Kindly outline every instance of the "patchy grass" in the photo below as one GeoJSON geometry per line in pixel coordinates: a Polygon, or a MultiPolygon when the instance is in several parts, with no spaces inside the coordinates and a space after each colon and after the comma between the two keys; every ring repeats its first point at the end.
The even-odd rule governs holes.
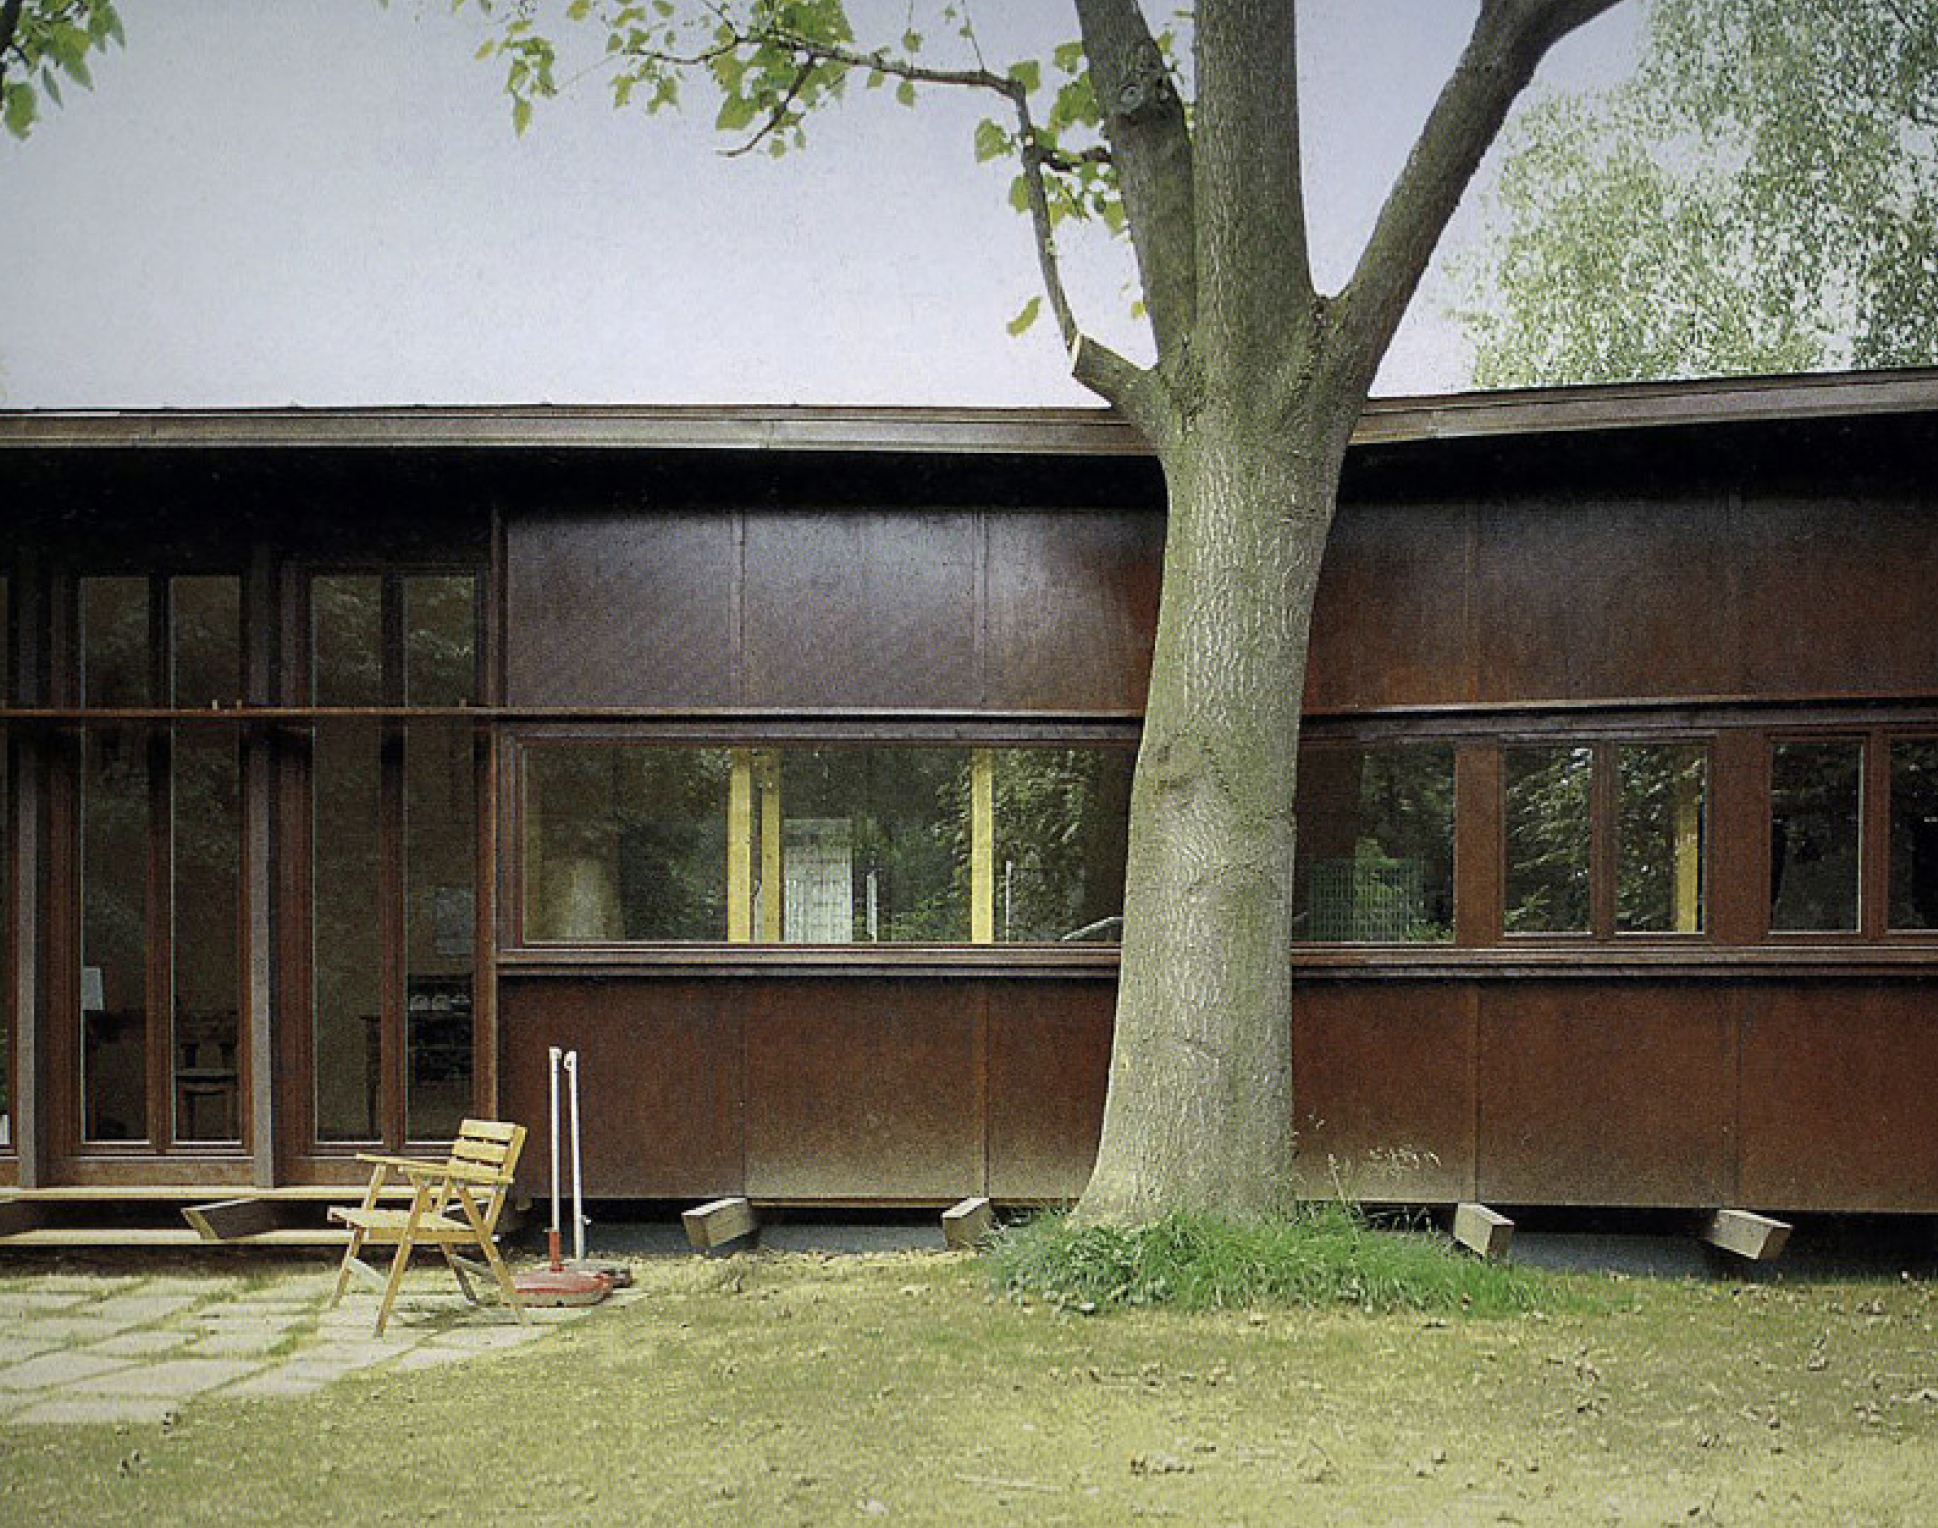
{"type": "Polygon", "coordinates": [[[1381,1230],[1349,1204],[1314,1203],[1280,1218],[1240,1222],[1176,1213],[1143,1227],[1081,1226],[1062,1214],[1041,1215],[999,1232],[989,1252],[1000,1286],[1087,1313],[1130,1307],[1171,1305],[1184,1310],[1223,1310],[1285,1305],[1321,1309],[1350,1306],[1365,1312],[1411,1311],[1497,1315],[1555,1305],[1564,1286],[1518,1269],[1477,1261],[1431,1229],[1381,1230]]]}
{"type": "Polygon", "coordinates": [[[1126,1308],[1105,1321],[992,1290],[983,1260],[931,1254],[832,1259],[764,1254],[721,1261],[658,1260],[639,1264],[635,1303],[593,1311],[529,1349],[422,1372],[377,1371],[290,1401],[194,1400],[171,1427],[11,1428],[0,1419],[0,1523],[171,1524],[335,1523],[1222,1524],[1735,1524],[1903,1528],[1930,1523],[1938,1448],[1938,1288],[1916,1280],[1733,1284],[1548,1277],[1555,1308],[1473,1322],[1410,1310],[1126,1308]]]}

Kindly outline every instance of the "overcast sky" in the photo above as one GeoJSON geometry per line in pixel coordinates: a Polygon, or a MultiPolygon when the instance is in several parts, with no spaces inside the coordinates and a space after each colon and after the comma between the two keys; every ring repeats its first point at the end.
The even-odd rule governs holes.
{"type": "MultiPolygon", "coordinates": [[[[120,0],[129,45],[95,63],[96,92],[69,91],[24,144],[0,137],[0,405],[13,408],[512,402],[1047,404],[1095,402],[1071,382],[1048,320],[1018,341],[1004,327],[1037,287],[1027,223],[1007,209],[1008,170],[972,162],[975,104],[934,95],[913,112],[866,93],[814,124],[809,152],[789,159],[721,158],[707,109],[679,118],[614,112],[597,78],[542,107],[524,137],[514,136],[498,66],[474,62],[480,23],[426,0],[120,0]]],[[[1304,134],[1315,263],[1328,288],[1342,280],[1472,20],[1473,0],[1301,0],[1304,134]]],[[[1463,387],[1468,359],[1431,279],[1393,350],[1377,391],[1417,394],[1463,387]]],[[[1540,78],[1569,86],[1616,77],[1632,60],[1638,0],[1630,1],[1559,49],[1540,78]]],[[[1072,278],[1081,318],[1116,344],[1135,345],[1121,251],[1078,249],[1072,278]]],[[[1043,0],[979,0],[992,63],[1070,35],[1067,6],[1043,0]]],[[[854,11],[900,19],[908,0],[855,0],[854,11]]],[[[1472,206],[1458,218],[1440,258],[1474,238],[1472,206]]]]}

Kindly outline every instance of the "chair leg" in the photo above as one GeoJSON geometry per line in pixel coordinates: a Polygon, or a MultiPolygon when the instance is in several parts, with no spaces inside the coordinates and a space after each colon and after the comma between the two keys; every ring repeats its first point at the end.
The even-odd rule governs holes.
{"type": "Polygon", "coordinates": [[[447,1244],[439,1243],[438,1248],[454,1277],[465,1299],[473,1305],[480,1303],[466,1274],[462,1261],[458,1258],[447,1244]]]}
{"type": "Polygon", "coordinates": [[[520,1324],[529,1324],[529,1318],[524,1304],[518,1293],[508,1269],[491,1238],[487,1235],[481,1240],[481,1248],[505,1300],[512,1308],[520,1324]]]}
{"type": "Polygon", "coordinates": [[[376,1320],[375,1333],[378,1337],[383,1335],[391,1310],[398,1293],[411,1256],[412,1244],[408,1239],[400,1240],[385,1287],[376,1320]]]}
{"type": "Polygon", "coordinates": [[[333,1309],[338,1306],[346,1291],[352,1276],[354,1266],[361,1253],[366,1233],[361,1229],[353,1229],[342,1261],[329,1307],[333,1309]]]}

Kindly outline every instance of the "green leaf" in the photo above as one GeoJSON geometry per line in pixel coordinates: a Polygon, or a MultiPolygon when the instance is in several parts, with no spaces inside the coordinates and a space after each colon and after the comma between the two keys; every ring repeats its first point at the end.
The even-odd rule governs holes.
{"type": "Polygon", "coordinates": [[[1009,194],[1009,202],[1014,211],[1025,214],[1030,208],[1029,186],[1025,177],[1020,174],[1013,179],[1009,194]]]}
{"type": "Polygon", "coordinates": [[[1040,314],[1042,300],[1040,296],[1033,296],[1007,325],[1007,331],[1011,337],[1020,337],[1033,326],[1040,314]]]}
{"type": "Polygon", "coordinates": [[[735,132],[743,130],[752,124],[758,115],[758,109],[754,101],[747,97],[735,94],[723,97],[715,122],[716,129],[725,132],[735,132]]]}
{"type": "Polygon", "coordinates": [[[1033,92],[1039,88],[1041,81],[1041,71],[1040,64],[1033,60],[1024,60],[1013,64],[1009,71],[1009,77],[1024,87],[1025,91],[1033,92]]]}
{"type": "Polygon", "coordinates": [[[1009,149],[1009,135],[996,121],[986,119],[978,123],[974,139],[974,151],[977,162],[984,163],[1006,155],[1009,149]]]}
{"type": "Polygon", "coordinates": [[[917,101],[917,94],[913,82],[907,79],[902,79],[898,85],[896,92],[896,100],[905,107],[913,107],[917,101]]]}
{"type": "Polygon", "coordinates": [[[522,136],[526,131],[530,123],[533,109],[530,100],[518,97],[513,104],[513,122],[516,135],[522,136]]]}
{"type": "Polygon", "coordinates": [[[32,88],[23,82],[15,81],[0,87],[0,114],[8,131],[16,138],[24,139],[37,116],[36,100],[32,88]]]}
{"type": "Polygon", "coordinates": [[[568,19],[575,22],[582,21],[588,16],[591,8],[591,0],[572,0],[565,11],[568,19]]]}

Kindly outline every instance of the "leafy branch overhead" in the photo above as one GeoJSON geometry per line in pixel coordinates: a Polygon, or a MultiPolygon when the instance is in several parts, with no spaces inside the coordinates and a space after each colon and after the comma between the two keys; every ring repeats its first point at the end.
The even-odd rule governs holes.
{"type": "Polygon", "coordinates": [[[61,106],[64,81],[91,90],[93,85],[89,56],[126,41],[114,0],[0,0],[0,119],[12,136],[24,140],[40,117],[42,97],[61,106]]]}

